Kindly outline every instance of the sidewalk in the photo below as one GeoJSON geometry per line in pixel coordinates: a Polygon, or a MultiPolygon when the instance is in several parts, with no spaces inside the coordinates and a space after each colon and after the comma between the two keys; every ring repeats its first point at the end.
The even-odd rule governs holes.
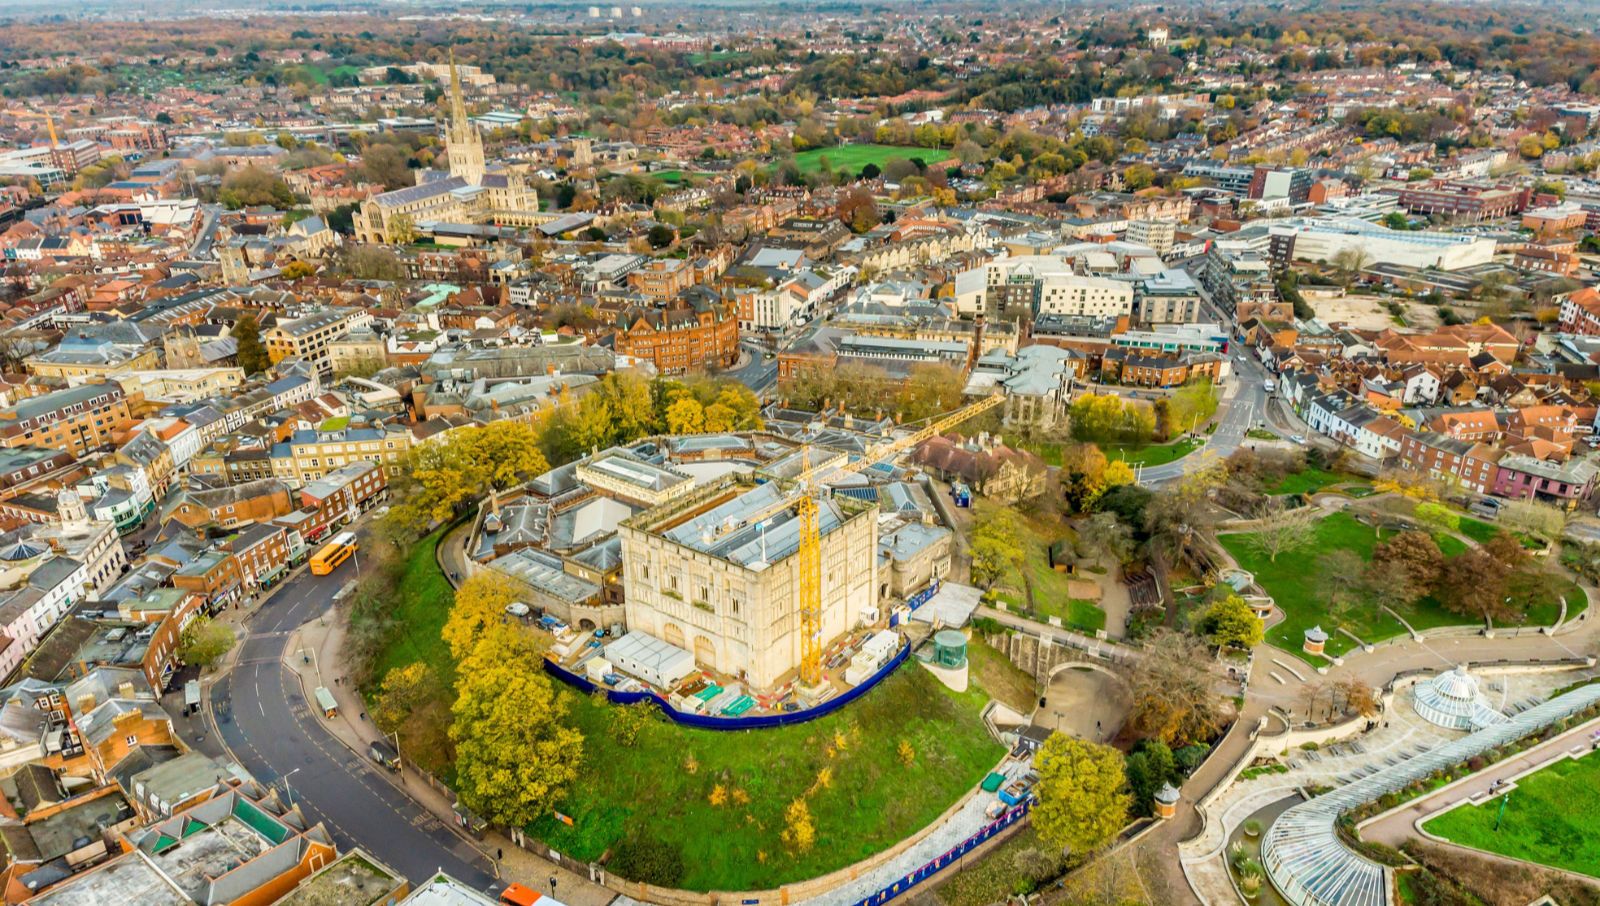
{"type": "MultiPolygon", "coordinates": [[[[353,757],[366,760],[368,743],[385,738],[365,716],[365,707],[353,685],[333,682],[343,674],[339,650],[344,631],[341,619],[331,612],[298,628],[289,639],[287,667],[300,676],[308,702],[319,685],[331,690],[338,705],[338,715],[332,719],[318,717],[323,727],[353,751],[353,757]],[[312,656],[309,665],[293,655],[304,648],[312,656]]],[[[581,875],[517,847],[501,834],[491,831],[477,841],[462,833],[458,834],[494,864],[497,852],[503,856],[495,871],[507,884],[514,881],[544,893],[550,893],[549,878],[557,880],[556,898],[569,906],[607,906],[618,894],[588,880],[586,867],[580,865],[581,875]]],[[[409,766],[399,773],[376,772],[440,819],[445,825],[455,828],[452,796],[433,787],[409,766]]]]}

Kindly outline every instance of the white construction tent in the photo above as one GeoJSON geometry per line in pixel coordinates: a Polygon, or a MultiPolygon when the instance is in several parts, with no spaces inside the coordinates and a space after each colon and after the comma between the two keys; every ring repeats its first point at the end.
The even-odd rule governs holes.
{"type": "Polygon", "coordinates": [[[661,689],[670,689],[697,670],[692,652],[641,632],[631,632],[605,647],[605,657],[617,668],[661,689]]]}

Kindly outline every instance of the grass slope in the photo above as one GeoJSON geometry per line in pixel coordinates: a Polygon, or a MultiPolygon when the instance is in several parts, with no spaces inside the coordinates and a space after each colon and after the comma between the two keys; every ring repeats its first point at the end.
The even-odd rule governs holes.
{"type": "Polygon", "coordinates": [[[1109,460],[1123,460],[1132,465],[1154,466],[1167,464],[1190,454],[1204,445],[1204,440],[1196,438],[1186,438],[1171,443],[1135,445],[1101,444],[1101,449],[1109,460]]]}
{"type": "Polygon", "coordinates": [[[549,817],[536,822],[529,831],[564,854],[590,861],[632,832],[681,845],[686,869],[680,887],[696,890],[765,889],[842,868],[883,849],[935,820],[996,763],[1004,750],[987,733],[978,717],[988,695],[975,685],[965,693],[952,692],[912,661],[843,711],[802,725],[762,731],[733,733],[686,729],[659,719],[650,721],[633,747],[620,747],[606,729],[611,708],[574,695],[571,722],[586,734],[585,757],[581,778],[560,809],[575,821],[571,828],[549,817]],[[786,806],[815,785],[823,768],[831,770],[831,783],[808,797],[817,832],[817,844],[806,853],[791,853],[781,840],[786,806]],[[749,796],[747,804],[711,805],[708,798],[718,784],[749,796]],[[915,760],[907,768],[896,752],[903,738],[915,749],[915,760]]]}
{"type": "Polygon", "coordinates": [[[394,618],[402,628],[394,641],[378,660],[374,675],[381,678],[391,669],[422,661],[430,665],[449,687],[454,687],[455,664],[440,634],[454,597],[454,591],[436,563],[434,550],[446,531],[441,528],[418,542],[409,554],[394,604],[394,618]]]}
{"type": "Polygon", "coordinates": [[[1430,832],[1458,844],[1548,866],[1600,877],[1600,754],[1589,754],[1578,760],[1561,760],[1522,779],[1511,793],[1498,831],[1494,825],[1502,803],[1497,798],[1480,805],[1462,805],[1428,821],[1423,827],[1430,832]]]}
{"type": "Polygon", "coordinates": [[[1268,493],[1274,495],[1303,494],[1314,493],[1326,487],[1348,480],[1348,477],[1320,469],[1307,468],[1299,472],[1287,475],[1269,489],[1268,493]]]}
{"type": "Polygon", "coordinates": [[[943,161],[951,157],[951,152],[942,149],[874,144],[850,144],[833,147],[812,149],[795,155],[795,161],[802,174],[821,170],[823,157],[827,158],[833,170],[844,170],[854,174],[870,163],[882,168],[889,161],[896,158],[919,159],[928,165],[943,161]]]}

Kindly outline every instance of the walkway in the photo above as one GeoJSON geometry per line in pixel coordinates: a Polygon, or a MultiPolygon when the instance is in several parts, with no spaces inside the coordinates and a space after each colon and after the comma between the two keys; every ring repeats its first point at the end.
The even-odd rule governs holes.
{"type": "MultiPolygon", "coordinates": [[[[368,743],[385,737],[366,717],[365,706],[353,685],[335,680],[344,678],[344,666],[340,650],[346,624],[339,610],[331,620],[309,622],[294,633],[288,649],[292,651],[304,649],[313,653],[310,664],[290,658],[287,666],[299,679],[310,701],[311,691],[320,686],[330,689],[339,705],[338,715],[331,719],[320,717],[321,725],[351,750],[351,757],[366,760],[368,743]]],[[[560,901],[571,906],[606,906],[617,894],[588,880],[586,867],[579,865],[580,875],[518,847],[498,833],[491,832],[470,843],[495,864],[497,875],[549,893],[549,879],[556,878],[560,901]]],[[[447,825],[454,825],[454,795],[428,783],[422,775],[408,766],[398,774],[372,772],[398,787],[447,825]]]]}

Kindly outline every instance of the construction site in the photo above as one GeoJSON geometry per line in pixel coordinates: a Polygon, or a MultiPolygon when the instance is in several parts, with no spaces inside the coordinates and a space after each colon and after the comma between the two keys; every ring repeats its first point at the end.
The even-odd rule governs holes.
{"type": "Polygon", "coordinates": [[[941,493],[927,476],[896,461],[919,444],[995,406],[1001,397],[988,397],[922,426],[771,409],[762,432],[655,438],[596,454],[540,477],[522,494],[492,501],[468,542],[477,565],[513,578],[527,590],[526,619],[553,633],[555,675],[612,693],[653,695],[681,714],[733,718],[801,713],[872,684],[942,626],[963,621],[970,606],[943,619],[911,620],[913,607],[931,599],[950,569],[954,535],[941,516],[941,493]]]}

